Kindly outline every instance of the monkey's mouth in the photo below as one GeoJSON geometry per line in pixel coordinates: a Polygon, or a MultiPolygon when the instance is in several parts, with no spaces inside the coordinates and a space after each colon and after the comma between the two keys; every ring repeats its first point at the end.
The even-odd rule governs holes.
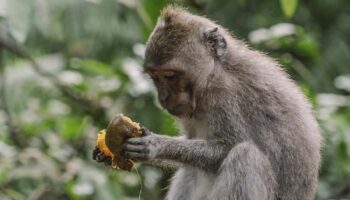
{"type": "Polygon", "coordinates": [[[175,106],[170,108],[169,107],[165,109],[169,112],[169,113],[175,116],[180,117],[188,117],[192,116],[193,110],[192,106],[187,104],[179,104],[175,106]]]}

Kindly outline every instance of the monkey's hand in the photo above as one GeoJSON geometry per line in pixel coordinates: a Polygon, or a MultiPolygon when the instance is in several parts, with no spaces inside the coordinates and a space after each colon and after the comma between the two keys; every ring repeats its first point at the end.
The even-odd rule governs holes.
{"type": "Polygon", "coordinates": [[[92,153],[92,156],[93,160],[97,160],[95,161],[100,163],[102,162],[107,166],[111,166],[112,164],[112,158],[108,156],[107,156],[96,146],[92,153]]]}
{"type": "Polygon", "coordinates": [[[123,152],[125,157],[133,160],[140,161],[147,161],[155,159],[157,156],[157,154],[160,144],[162,144],[162,139],[164,139],[164,137],[153,133],[151,132],[147,129],[143,127],[141,128],[143,135],[142,133],[142,137],[135,137],[126,139],[123,146],[123,152]]]}

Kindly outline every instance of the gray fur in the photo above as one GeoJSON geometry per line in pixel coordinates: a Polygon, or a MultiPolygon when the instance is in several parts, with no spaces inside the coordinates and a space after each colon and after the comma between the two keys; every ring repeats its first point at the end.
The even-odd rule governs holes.
{"type": "MultiPolygon", "coordinates": [[[[321,139],[318,126],[314,118],[311,107],[296,85],[273,59],[257,51],[251,49],[240,41],[234,38],[224,29],[206,18],[193,15],[180,8],[168,7],[163,12],[154,31],[149,40],[146,53],[145,68],[165,67],[170,64],[191,74],[195,96],[195,109],[192,116],[177,118],[187,139],[180,139],[154,134],[150,134],[141,138],[137,138],[129,144],[138,145],[148,150],[134,158],[148,161],[169,160],[180,164],[180,168],[174,177],[166,199],[171,200],[194,200],[198,199],[219,200],[310,200],[314,198],[316,187],[320,156],[321,139]],[[225,38],[224,49],[213,51],[208,46],[203,31],[217,27],[220,38],[225,38]],[[219,51],[220,55],[212,55],[219,51]]],[[[133,153],[130,146],[125,149],[126,154],[133,153]]]]}

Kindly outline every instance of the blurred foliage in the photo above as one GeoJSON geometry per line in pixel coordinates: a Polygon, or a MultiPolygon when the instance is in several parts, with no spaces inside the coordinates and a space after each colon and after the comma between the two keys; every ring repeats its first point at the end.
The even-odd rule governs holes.
{"type": "Polygon", "coordinates": [[[154,90],[148,77],[142,74],[141,68],[146,40],[152,30],[162,7],[173,2],[188,7],[192,12],[207,16],[233,31],[234,35],[249,42],[252,46],[266,52],[277,59],[297,82],[313,104],[324,136],[323,161],[320,176],[317,199],[336,198],[350,198],[350,60],[350,1],[344,0],[309,1],[286,0],[265,1],[251,0],[179,0],[175,1],[159,0],[62,0],[58,1],[34,0],[0,0],[0,35],[3,40],[26,50],[35,60],[37,67],[27,58],[0,45],[0,181],[0,199],[5,200],[71,199],[75,200],[102,199],[138,199],[141,182],[143,186],[141,195],[143,199],[152,200],[162,199],[172,171],[145,165],[137,165],[140,177],[134,172],[125,172],[107,169],[91,160],[91,151],[94,146],[97,131],[105,127],[109,120],[117,113],[122,112],[155,132],[171,135],[177,134],[177,129],[173,120],[168,114],[161,110],[156,100],[154,90]]]}

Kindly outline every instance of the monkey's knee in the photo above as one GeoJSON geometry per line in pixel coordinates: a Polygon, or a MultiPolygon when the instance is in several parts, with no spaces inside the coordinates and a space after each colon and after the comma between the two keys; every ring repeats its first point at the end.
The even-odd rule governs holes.
{"type": "Polygon", "coordinates": [[[218,180],[216,181],[215,190],[213,198],[228,199],[244,199],[251,200],[256,199],[267,200],[274,199],[276,184],[274,173],[267,157],[251,142],[245,142],[237,145],[231,150],[221,165],[219,171],[218,180]]]}
{"type": "Polygon", "coordinates": [[[194,178],[192,172],[183,168],[180,168],[175,174],[172,179],[172,182],[169,189],[167,194],[165,200],[184,200],[189,199],[189,195],[192,191],[191,190],[194,186],[194,181],[193,183],[194,178]]]}
{"type": "Polygon", "coordinates": [[[269,165],[270,162],[266,155],[260,151],[258,147],[252,142],[251,141],[247,141],[235,145],[229,152],[226,157],[223,161],[221,165],[220,170],[223,168],[228,167],[236,167],[238,162],[239,163],[243,163],[247,165],[251,165],[254,166],[258,163],[260,163],[264,165],[269,165]]]}

